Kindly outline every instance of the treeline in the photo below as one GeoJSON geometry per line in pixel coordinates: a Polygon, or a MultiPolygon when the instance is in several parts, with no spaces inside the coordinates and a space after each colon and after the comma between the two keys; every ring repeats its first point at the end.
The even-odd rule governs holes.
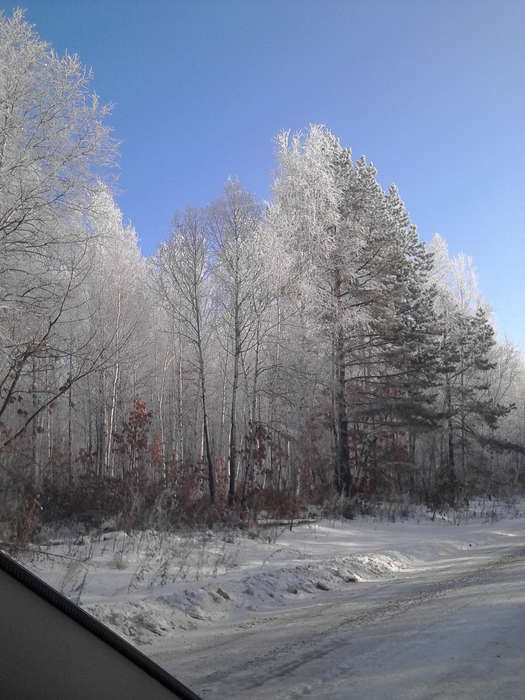
{"type": "Polygon", "coordinates": [[[78,518],[97,523],[111,514],[128,527],[243,517],[260,509],[291,515],[307,503],[327,503],[339,497],[363,502],[398,499],[425,502],[435,509],[459,506],[475,495],[511,495],[523,489],[525,415],[523,358],[510,344],[495,341],[489,306],[479,296],[471,261],[463,256],[450,259],[445,242],[437,235],[428,246],[421,242],[394,185],[386,193],[377,182],[375,167],[364,158],[355,159],[324,126],[311,126],[307,134],[281,134],[277,140],[277,167],[272,202],[262,205],[234,179],[227,180],[222,196],[204,209],[189,208],[173,217],[171,235],[153,258],[142,258],[134,229],[125,223],[112,195],[108,175],[115,156],[115,144],[104,121],[108,110],[89,94],[90,78],[75,56],[57,57],[17,10],[11,17],[0,16],[0,451],[1,518],[15,522],[20,536],[43,518],[78,518]]]}

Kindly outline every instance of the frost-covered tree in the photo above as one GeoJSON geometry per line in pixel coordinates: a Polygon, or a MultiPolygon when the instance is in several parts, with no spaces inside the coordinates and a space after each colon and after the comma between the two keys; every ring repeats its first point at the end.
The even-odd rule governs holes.
{"type": "Polygon", "coordinates": [[[260,237],[260,208],[253,196],[244,190],[238,180],[230,179],[226,182],[223,197],[208,207],[208,232],[214,257],[214,277],[217,287],[217,302],[221,308],[225,326],[227,351],[231,357],[231,394],[228,455],[229,473],[228,498],[230,505],[234,504],[238,471],[238,398],[243,356],[256,340],[257,326],[257,304],[261,289],[264,295],[265,267],[260,237]]]}
{"type": "Polygon", "coordinates": [[[415,466],[415,447],[417,435],[436,427],[435,404],[438,366],[437,353],[437,319],[434,308],[435,288],[431,281],[432,255],[427,252],[408,216],[394,185],[385,196],[386,214],[383,226],[387,237],[385,244],[387,268],[377,272],[381,285],[380,302],[370,307],[371,317],[364,335],[365,347],[361,354],[362,374],[360,378],[358,366],[355,372],[360,390],[357,411],[360,415],[359,428],[370,443],[368,476],[365,481],[378,487],[378,481],[385,481],[385,470],[392,472],[388,477],[403,481],[403,470],[409,473],[411,484],[415,466]]]}
{"type": "Polygon", "coordinates": [[[134,227],[125,223],[106,179],[114,159],[116,146],[104,121],[108,111],[90,91],[91,76],[76,56],[57,56],[16,10],[10,18],[0,13],[0,450],[0,511],[36,512],[41,494],[49,517],[80,516],[89,521],[111,514],[126,527],[174,524],[199,518],[265,509],[292,516],[306,503],[343,499],[413,498],[441,508],[457,505],[476,493],[510,493],[525,486],[525,374],[522,357],[510,344],[497,341],[489,308],[479,294],[473,262],[467,255],[449,256],[446,241],[436,235],[429,246],[423,245],[395,186],[385,191],[379,184],[375,167],[363,157],[356,159],[325,126],[312,125],[305,134],[284,132],[277,137],[277,168],[271,202],[262,205],[234,179],[227,180],[222,196],[203,210],[188,209],[174,219],[171,234],[154,259],[143,259],[134,227]]]}
{"type": "Polygon", "coordinates": [[[215,477],[211,446],[207,394],[207,375],[205,363],[205,356],[210,333],[211,299],[209,253],[205,236],[205,226],[202,212],[188,208],[184,213],[175,216],[173,222],[173,232],[169,241],[161,246],[156,261],[158,290],[166,310],[179,324],[182,333],[193,349],[199,380],[200,398],[202,413],[204,446],[208,471],[208,486],[211,505],[215,502],[216,496],[215,477]]]}
{"type": "Polygon", "coordinates": [[[4,445],[23,435],[27,427],[57,398],[67,392],[74,377],[70,373],[51,391],[41,391],[41,383],[33,381],[35,373],[64,356],[64,324],[73,322],[79,315],[80,289],[89,270],[92,235],[86,225],[86,217],[91,210],[94,192],[98,191],[101,170],[113,162],[114,144],[103,121],[107,111],[89,91],[90,75],[75,56],[60,57],[39,38],[17,9],[10,18],[0,14],[0,320],[1,347],[0,368],[0,417],[8,425],[4,445]],[[15,421],[11,404],[19,398],[18,389],[32,392],[30,405],[17,409],[15,421]]]}
{"type": "Polygon", "coordinates": [[[89,380],[90,392],[96,390],[96,396],[90,396],[90,409],[86,417],[89,428],[88,451],[95,457],[97,469],[100,473],[114,475],[116,471],[113,436],[118,422],[123,416],[119,414],[123,394],[129,403],[136,392],[136,369],[138,363],[144,365],[144,353],[147,347],[148,325],[145,264],[138,246],[137,234],[132,226],[124,223],[122,214],[110,193],[105,187],[95,195],[89,219],[89,225],[92,236],[91,259],[90,271],[83,286],[85,323],[90,337],[90,356],[99,358],[97,371],[89,380]]]}
{"type": "Polygon", "coordinates": [[[413,329],[426,313],[427,332],[431,314],[431,297],[427,280],[430,263],[409,222],[395,190],[385,194],[377,182],[375,168],[362,157],[353,163],[349,150],[342,147],[335,136],[322,126],[312,126],[306,136],[284,134],[279,137],[279,170],[274,185],[275,201],[269,214],[286,242],[294,260],[296,295],[306,303],[306,314],[323,349],[328,372],[324,380],[331,386],[333,431],[335,443],[335,483],[339,492],[350,493],[352,480],[352,459],[355,468],[359,459],[355,436],[362,430],[366,416],[370,416],[368,440],[375,442],[377,435],[374,414],[385,413],[385,402],[388,397],[396,399],[398,419],[402,398],[407,409],[407,395],[393,396],[393,384],[399,384],[399,366],[394,376],[394,346],[399,347],[396,362],[400,364],[400,353],[404,353],[403,375],[409,384],[408,374],[416,372],[415,345],[419,352],[419,376],[424,373],[423,362],[424,328],[413,329]],[[408,367],[408,344],[412,322],[412,368],[408,367]],[[353,427],[354,454],[351,459],[350,423],[353,427]]]}
{"type": "Polygon", "coordinates": [[[441,407],[441,418],[434,434],[428,441],[434,445],[437,480],[433,493],[438,502],[455,503],[472,493],[480,479],[481,464],[486,458],[483,451],[494,437],[500,420],[512,412],[513,402],[504,401],[504,395],[493,387],[493,378],[498,367],[497,345],[486,304],[482,299],[477,286],[477,279],[472,260],[463,254],[450,258],[445,240],[436,234],[429,245],[434,258],[432,274],[436,287],[434,306],[436,312],[439,368],[437,379],[438,396],[436,405],[441,407]],[[436,451],[436,440],[439,435],[439,447],[436,451]]]}

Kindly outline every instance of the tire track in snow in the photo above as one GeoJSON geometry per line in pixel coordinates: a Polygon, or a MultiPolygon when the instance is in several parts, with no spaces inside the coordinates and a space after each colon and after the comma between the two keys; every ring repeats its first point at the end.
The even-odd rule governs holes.
{"type": "MultiPolygon", "coordinates": [[[[235,676],[235,691],[250,691],[261,687],[270,681],[288,676],[304,665],[351,645],[356,639],[355,635],[349,636],[349,631],[380,622],[402,614],[415,607],[421,606],[454,590],[476,584],[492,576],[496,571],[525,557],[525,547],[521,546],[472,570],[449,576],[439,581],[424,582],[415,584],[407,580],[407,586],[418,586],[417,590],[402,594],[362,611],[348,615],[342,610],[348,603],[328,603],[318,608],[314,617],[322,623],[324,617],[325,627],[312,634],[309,624],[303,629],[301,619],[288,622],[287,627],[297,627],[297,637],[290,642],[276,647],[262,655],[257,655],[248,662],[246,658],[224,670],[218,670],[200,678],[197,684],[204,695],[214,696],[218,691],[221,698],[219,686],[235,676]],[[333,617],[339,613],[345,616],[334,625],[333,617]]],[[[262,622],[261,626],[276,619],[273,617],[262,622]]]]}

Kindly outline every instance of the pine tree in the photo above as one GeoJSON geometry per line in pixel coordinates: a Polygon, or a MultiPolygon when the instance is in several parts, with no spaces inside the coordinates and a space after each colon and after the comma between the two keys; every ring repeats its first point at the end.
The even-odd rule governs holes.
{"type": "Polygon", "coordinates": [[[445,465],[449,481],[455,485],[454,499],[459,498],[459,490],[464,486],[467,475],[467,457],[469,445],[473,439],[479,443],[482,436],[483,426],[495,430],[499,419],[511,411],[513,406],[494,403],[489,394],[488,372],[497,366],[490,360],[490,354],[495,344],[494,331],[483,308],[479,306],[474,315],[466,314],[457,308],[453,311],[447,310],[442,314],[441,323],[442,334],[441,355],[441,375],[442,379],[444,419],[446,424],[447,450],[445,465]],[[458,466],[457,451],[459,445],[461,458],[458,466]]]}

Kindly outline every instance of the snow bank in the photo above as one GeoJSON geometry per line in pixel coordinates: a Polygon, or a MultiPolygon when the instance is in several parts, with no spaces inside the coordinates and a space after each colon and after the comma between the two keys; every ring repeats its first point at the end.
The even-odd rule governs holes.
{"type": "Polygon", "coordinates": [[[170,534],[147,531],[132,536],[116,531],[97,537],[57,538],[24,563],[99,619],[136,644],[149,644],[178,630],[188,630],[218,622],[248,623],[253,616],[329,598],[364,583],[409,575],[420,570],[448,565],[456,558],[493,556],[495,549],[510,546],[516,538],[525,536],[525,513],[514,509],[512,518],[497,520],[488,517],[431,521],[423,512],[417,518],[393,523],[366,518],[349,521],[320,521],[315,524],[296,527],[291,533],[286,527],[273,532],[264,531],[256,538],[234,532],[170,534]]]}
{"type": "Polygon", "coordinates": [[[338,591],[358,582],[386,576],[407,568],[412,564],[410,558],[399,553],[392,552],[372,555],[353,555],[315,563],[284,566],[262,567],[260,571],[246,576],[223,576],[202,582],[171,584],[152,590],[147,598],[121,600],[117,602],[113,599],[82,605],[86,610],[125,636],[139,644],[150,643],[156,638],[177,629],[189,630],[197,628],[198,624],[229,620],[239,621],[248,619],[256,612],[268,612],[329,591],[338,591]]]}

